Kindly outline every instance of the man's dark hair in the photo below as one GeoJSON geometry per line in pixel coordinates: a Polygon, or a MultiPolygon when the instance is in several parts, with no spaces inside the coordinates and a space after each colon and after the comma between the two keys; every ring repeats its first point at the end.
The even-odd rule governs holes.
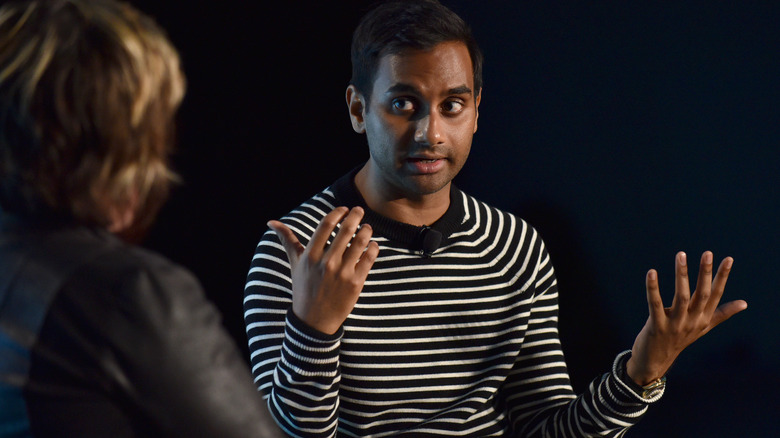
{"type": "Polygon", "coordinates": [[[455,13],[435,0],[412,0],[410,1],[395,1],[381,4],[365,15],[354,32],[351,51],[352,69],[352,77],[350,82],[367,100],[371,93],[379,61],[384,56],[398,54],[407,49],[428,50],[441,43],[455,41],[463,42],[467,47],[472,62],[474,82],[474,95],[477,96],[482,86],[482,70],[483,56],[472,34],[470,27],[455,13]]]}

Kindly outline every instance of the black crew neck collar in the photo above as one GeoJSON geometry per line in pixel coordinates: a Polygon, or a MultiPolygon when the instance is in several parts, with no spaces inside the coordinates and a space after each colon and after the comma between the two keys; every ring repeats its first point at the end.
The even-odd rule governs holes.
{"type": "Polygon", "coordinates": [[[425,226],[417,226],[397,221],[382,215],[370,209],[354,183],[355,176],[362,166],[356,168],[336,181],[331,188],[338,203],[349,207],[360,206],[365,209],[364,222],[370,223],[376,235],[380,235],[387,238],[404,244],[413,250],[419,250],[422,244],[421,235],[427,229],[437,230],[442,236],[441,246],[445,244],[451,234],[460,229],[466,221],[462,192],[452,183],[450,189],[450,205],[442,217],[432,224],[425,226]]]}

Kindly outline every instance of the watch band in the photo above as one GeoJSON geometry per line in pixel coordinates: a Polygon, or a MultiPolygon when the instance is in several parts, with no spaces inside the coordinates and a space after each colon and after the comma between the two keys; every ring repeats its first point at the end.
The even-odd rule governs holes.
{"type": "Polygon", "coordinates": [[[648,384],[641,387],[642,391],[641,395],[643,399],[651,399],[657,395],[662,392],[665,387],[666,381],[666,375],[648,384]]]}

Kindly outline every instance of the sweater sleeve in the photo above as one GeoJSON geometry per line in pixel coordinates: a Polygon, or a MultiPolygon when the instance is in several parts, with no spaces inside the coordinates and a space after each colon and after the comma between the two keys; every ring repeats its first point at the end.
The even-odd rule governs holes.
{"type": "Polygon", "coordinates": [[[529,319],[526,338],[522,349],[503,389],[514,430],[520,437],[558,437],[621,436],[640,419],[647,409],[648,403],[632,390],[629,383],[624,381],[620,369],[625,366],[626,354],[622,352],[615,360],[612,370],[594,379],[583,394],[576,396],[572,389],[558,334],[558,291],[553,267],[543,243],[539,240],[539,254],[534,297],[529,319]]]}
{"type": "Polygon", "coordinates": [[[245,290],[244,309],[253,375],[257,386],[268,400],[270,411],[276,420],[289,435],[300,437],[328,437],[335,436],[338,425],[339,390],[340,375],[339,364],[339,351],[342,329],[333,335],[327,335],[309,327],[294,315],[291,309],[292,299],[290,268],[286,254],[274,232],[268,231],[258,245],[250,269],[245,290]]]}

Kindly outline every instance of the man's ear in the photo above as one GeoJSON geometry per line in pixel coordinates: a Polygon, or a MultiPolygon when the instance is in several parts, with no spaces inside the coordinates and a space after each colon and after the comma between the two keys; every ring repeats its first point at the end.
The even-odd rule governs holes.
{"type": "Polygon", "coordinates": [[[481,87],[477,94],[475,101],[475,108],[476,114],[474,124],[473,134],[477,132],[477,123],[479,115],[479,105],[481,101],[481,97],[482,89],[481,87]]]}
{"type": "Polygon", "coordinates": [[[346,90],[346,99],[352,126],[355,132],[361,134],[365,133],[365,126],[364,117],[366,108],[365,107],[365,100],[360,92],[356,89],[354,85],[349,85],[346,90]]]}

